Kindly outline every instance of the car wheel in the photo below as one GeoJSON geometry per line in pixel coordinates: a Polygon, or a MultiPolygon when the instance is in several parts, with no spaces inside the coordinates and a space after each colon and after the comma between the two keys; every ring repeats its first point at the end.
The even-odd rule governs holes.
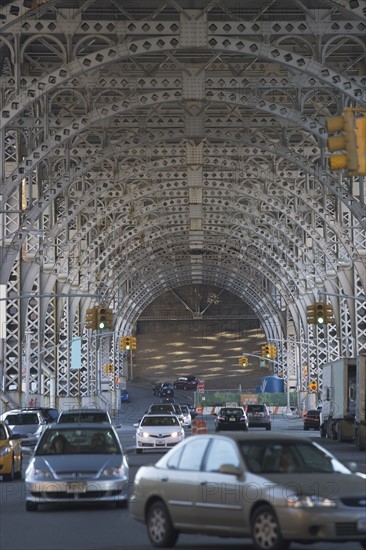
{"type": "Polygon", "coordinates": [[[37,511],[38,509],[38,504],[34,502],[30,501],[26,501],[26,511],[37,511]]]}
{"type": "Polygon", "coordinates": [[[361,545],[362,548],[365,549],[366,549],[366,541],[359,541],[361,545]]]}
{"type": "Polygon", "coordinates": [[[3,477],[4,481],[12,481],[14,478],[14,462],[12,461],[11,471],[7,474],[3,474],[3,477]]]}
{"type": "Polygon", "coordinates": [[[142,454],[143,450],[141,448],[137,448],[136,450],[136,454],[142,454]]]}
{"type": "Polygon", "coordinates": [[[266,430],[269,431],[271,430],[271,425],[267,425],[269,426],[266,426],[266,430]]]}
{"type": "Polygon", "coordinates": [[[154,547],[170,548],[174,546],[177,540],[179,533],[173,526],[167,509],[162,501],[155,501],[148,510],[147,515],[147,527],[149,539],[154,547]]]}
{"type": "Polygon", "coordinates": [[[260,507],[255,511],[251,521],[251,528],[254,550],[286,550],[289,548],[290,542],[283,539],[278,521],[273,509],[270,506],[266,505],[260,507]]]}
{"type": "Polygon", "coordinates": [[[310,430],[309,429],[309,428],[305,426],[302,428],[306,431],[310,430]]]}

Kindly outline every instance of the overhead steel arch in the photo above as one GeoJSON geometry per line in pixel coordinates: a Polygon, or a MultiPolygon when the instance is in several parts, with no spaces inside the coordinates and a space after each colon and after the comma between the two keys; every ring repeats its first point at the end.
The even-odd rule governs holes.
{"type": "MultiPolygon", "coordinates": [[[[208,284],[231,292],[255,311],[267,339],[308,341],[307,351],[291,349],[291,361],[310,360],[318,376],[321,363],[344,352],[357,354],[366,348],[362,295],[365,291],[366,221],[364,179],[328,171],[326,117],[341,113],[344,107],[364,108],[366,100],[366,74],[361,62],[365,55],[365,2],[346,4],[329,0],[307,0],[285,6],[278,0],[268,5],[263,0],[243,6],[229,0],[204,6],[195,1],[129,3],[120,11],[119,3],[67,0],[67,7],[57,0],[34,3],[31,10],[18,0],[2,7],[0,34],[0,83],[0,138],[4,146],[0,156],[0,282],[6,289],[7,334],[0,346],[7,390],[21,400],[21,355],[26,329],[36,334],[31,379],[37,395],[49,391],[41,386],[42,346],[47,345],[46,361],[50,371],[56,374],[58,395],[77,395],[78,379],[70,370],[71,342],[77,336],[83,338],[81,390],[84,396],[95,387],[97,364],[94,344],[84,326],[87,307],[100,303],[114,308],[116,334],[133,330],[144,310],[168,290],[187,285],[208,284]],[[324,334],[307,325],[306,308],[320,298],[333,305],[338,325],[324,334]],[[314,343],[318,337],[322,353],[314,356],[314,343]]],[[[112,340],[110,352],[106,340],[100,348],[99,360],[116,353],[112,340]]],[[[285,356],[286,341],[281,349],[281,366],[285,356]]]]}

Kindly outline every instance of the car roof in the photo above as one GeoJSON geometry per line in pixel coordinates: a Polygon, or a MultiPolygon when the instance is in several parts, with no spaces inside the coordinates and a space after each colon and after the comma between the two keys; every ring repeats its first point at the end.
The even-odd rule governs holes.
{"type": "Polygon", "coordinates": [[[69,409],[61,411],[61,414],[68,413],[72,414],[73,413],[79,414],[88,413],[109,413],[106,410],[97,408],[82,408],[78,409],[69,409]]]}
{"type": "Polygon", "coordinates": [[[143,416],[143,418],[148,417],[167,417],[172,418],[170,417],[175,417],[178,415],[172,414],[166,414],[152,413],[148,413],[143,416]]]}
{"type": "Polygon", "coordinates": [[[109,430],[114,428],[112,424],[108,424],[104,422],[97,422],[93,423],[87,422],[82,422],[62,423],[54,422],[46,426],[45,431],[56,430],[54,431],[68,430],[72,429],[73,430],[109,430]]]}
{"type": "Polygon", "coordinates": [[[212,434],[207,434],[208,436],[215,437],[228,437],[237,441],[246,442],[256,441],[260,441],[271,442],[269,441],[277,442],[281,441],[297,443],[301,442],[304,443],[312,443],[311,439],[307,438],[307,437],[291,434],[271,432],[228,432],[224,435],[212,434]]]}

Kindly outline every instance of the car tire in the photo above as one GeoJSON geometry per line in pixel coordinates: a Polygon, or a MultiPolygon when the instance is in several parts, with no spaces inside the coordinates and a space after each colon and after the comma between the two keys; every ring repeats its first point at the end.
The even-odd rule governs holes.
{"type": "Polygon", "coordinates": [[[152,503],[147,512],[147,518],[146,522],[148,534],[151,543],[154,547],[165,548],[169,548],[174,546],[180,533],[173,527],[169,513],[164,503],[160,500],[159,500],[152,503]]]}
{"type": "Polygon", "coordinates": [[[286,550],[289,548],[290,542],[283,539],[278,520],[274,511],[270,506],[266,505],[259,507],[254,513],[251,519],[251,532],[253,543],[254,550],[286,550]]]}
{"type": "Polygon", "coordinates": [[[310,430],[309,429],[309,428],[305,426],[302,428],[306,431],[310,430]]]}
{"type": "Polygon", "coordinates": [[[7,474],[3,474],[3,480],[6,481],[13,481],[15,476],[14,473],[14,462],[12,461],[11,471],[7,474]]]}
{"type": "Polygon", "coordinates": [[[31,511],[29,512],[37,511],[38,509],[38,504],[32,501],[26,501],[26,511],[31,511]]]}
{"type": "Polygon", "coordinates": [[[267,426],[266,425],[266,430],[269,431],[271,430],[271,425],[267,426]]]}
{"type": "Polygon", "coordinates": [[[142,454],[143,450],[139,448],[136,449],[136,454],[142,454]]]}

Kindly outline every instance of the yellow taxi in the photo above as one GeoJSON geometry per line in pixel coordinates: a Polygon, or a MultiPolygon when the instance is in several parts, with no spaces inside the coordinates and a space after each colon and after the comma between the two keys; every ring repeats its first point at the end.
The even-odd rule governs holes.
{"type": "Polygon", "coordinates": [[[21,479],[22,475],[22,459],[21,434],[13,434],[9,427],[2,421],[0,423],[0,473],[5,481],[10,481],[14,479],[21,479]]]}

